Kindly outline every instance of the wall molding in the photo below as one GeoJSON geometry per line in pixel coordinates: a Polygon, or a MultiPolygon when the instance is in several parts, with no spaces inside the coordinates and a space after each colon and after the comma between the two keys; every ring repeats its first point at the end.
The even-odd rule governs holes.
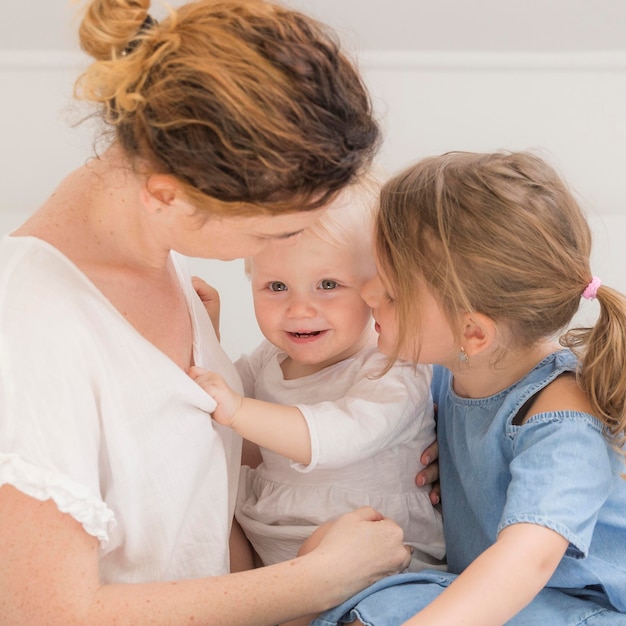
{"type": "Polygon", "coordinates": [[[51,50],[41,49],[39,50],[0,50],[0,71],[5,70],[39,70],[43,69],[64,70],[84,69],[90,59],[83,53],[78,51],[60,50],[51,50]]]}
{"type": "MultiPolygon", "coordinates": [[[[366,70],[410,70],[417,71],[440,70],[470,70],[474,71],[505,70],[624,71],[626,70],[626,51],[594,52],[504,52],[500,51],[488,52],[464,51],[407,51],[372,50],[355,53],[361,67],[366,70]]],[[[81,51],[40,49],[42,50],[0,50],[0,70],[36,70],[43,69],[72,70],[84,68],[90,59],[81,51]]]]}
{"type": "Polygon", "coordinates": [[[401,69],[418,71],[437,70],[471,70],[476,71],[487,70],[524,70],[621,71],[626,70],[626,51],[602,52],[505,52],[501,51],[487,52],[465,51],[365,51],[359,55],[361,66],[366,69],[385,70],[401,69]]]}

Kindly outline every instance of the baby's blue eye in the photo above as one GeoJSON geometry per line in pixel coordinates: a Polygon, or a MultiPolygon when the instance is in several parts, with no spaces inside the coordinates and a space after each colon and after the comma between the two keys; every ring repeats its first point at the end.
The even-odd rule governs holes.
{"type": "Polygon", "coordinates": [[[269,283],[268,287],[270,291],[279,292],[288,290],[286,284],[280,281],[274,281],[269,283]]]}
{"type": "Polygon", "coordinates": [[[320,285],[321,289],[326,290],[330,290],[334,289],[338,286],[336,281],[329,279],[325,279],[321,281],[320,285]]]}

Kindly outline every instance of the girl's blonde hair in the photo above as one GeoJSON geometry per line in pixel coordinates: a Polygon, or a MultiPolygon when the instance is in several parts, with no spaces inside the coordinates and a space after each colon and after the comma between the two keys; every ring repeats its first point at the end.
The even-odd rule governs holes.
{"type": "MultiPolygon", "coordinates": [[[[526,347],[565,330],[580,305],[581,295],[592,279],[590,267],[591,234],[587,221],[568,187],[548,164],[536,156],[525,152],[484,154],[455,152],[425,159],[391,179],[382,189],[376,239],[379,262],[397,301],[399,336],[394,357],[410,336],[418,336],[413,301],[420,280],[426,281],[452,323],[464,311],[481,313],[506,326],[518,347],[526,347]]],[[[560,339],[562,345],[571,348],[579,358],[578,382],[618,448],[626,442],[626,297],[605,285],[596,291],[601,313],[594,327],[569,330],[560,339]]]]}
{"type": "Polygon", "coordinates": [[[147,18],[150,0],[91,0],[80,26],[80,46],[96,60],[77,81],[76,94],[101,106],[103,118],[114,129],[116,137],[128,156],[150,172],[175,175],[189,199],[199,207],[210,205],[212,211],[243,215],[307,210],[324,204],[368,166],[379,144],[379,129],[373,117],[369,96],[355,68],[341,52],[335,39],[322,25],[297,12],[262,0],[198,0],[170,10],[169,16],[158,24],[147,18]]]}

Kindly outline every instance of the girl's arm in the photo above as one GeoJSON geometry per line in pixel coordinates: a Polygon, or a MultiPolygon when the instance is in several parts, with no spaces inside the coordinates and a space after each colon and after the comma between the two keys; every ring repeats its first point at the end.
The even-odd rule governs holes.
{"type": "MultiPolygon", "coordinates": [[[[544,588],[558,566],[568,546],[568,540],[559,534],[543,526],[526,523],[518,523],[507,527],[500,532],[494,545],[481,554],[437,599],[404,624],[408,626],[462,624],[466,626],[498,626],[504,624],[526,606],[544,588]]],[[[573,375],[562,375],[547,386],[537,397],[524,419],[524,424],[534,415],[562,410],[569,410],[592,414],[592,410],[586,397],[578,386],[573,375]]],[[[558,472],[561,468],[551,468],[551,472],[558,472]]]]}
{"type": "Polygon", "coordinates": [[[568,546],[568,541],[557,533],[545,527],[533,524],[519,523],[508,527],[501,531],[495,544],[483,553],[439,596],[428,606],[406,622],[404,626],[442,626],[452,624],[462,624],[466,626],[499,626],[505,623],[527,605],[545,586],[559,564],[568,546]]]}
{"type": "Polygon", "coordinates": [[[382,576],[401,571],[408,563],[408,553],[402,544],[402,531],[394,522],[384,519],[370,508],[363,508],[340,518],[312,553],[286,562],[249,571],[210,578],[165,582],[126,584],[101,584],[98,572],[99,542],[68,514],[61,513],[51,500],[40,502],[5,484],[0,489],[0,613],[3,623],[19,626],[42,624],[49,626],[97,626],[149,624],[156,626],[192,623],[197,626],[268,626],[309,613],[315,613],[335,605],[382,576]]]}
{"type": "Polygon", "coordinates": [[[220,375],[193,366],[189,372],[190,376],[213,397],[218,406],[212,415],[216,422],[232,428],[245,439],[304,465],[308,465],[311,460],[311,439],[306,420],[298,408],[242,397],[231,389],[220,375]]]}

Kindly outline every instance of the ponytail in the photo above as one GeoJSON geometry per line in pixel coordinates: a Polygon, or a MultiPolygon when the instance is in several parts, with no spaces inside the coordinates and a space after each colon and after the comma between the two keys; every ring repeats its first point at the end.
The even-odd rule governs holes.
{"type": "Polygon", "coordinates": [[[616,449],[626,457],[624,446],[626,442],[626,296],[604,285],[598,288],[596,297],[600,305],[600,312],[596,324],[590,328],[577,328],[569,330],[561,338],[560,343],[574,352],[579,359],[580,367],[577,375],[579,384],[590,400],[595,414],[603,423],[616,449]]]}

